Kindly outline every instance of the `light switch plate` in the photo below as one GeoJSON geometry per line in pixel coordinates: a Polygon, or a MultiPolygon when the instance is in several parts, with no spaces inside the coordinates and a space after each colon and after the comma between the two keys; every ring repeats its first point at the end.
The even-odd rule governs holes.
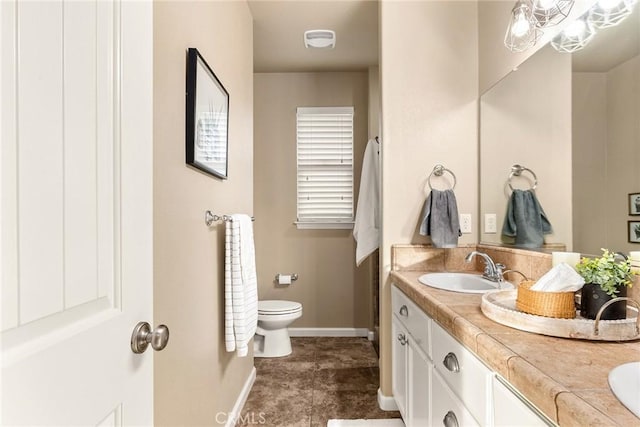
{"type": "Polygon", "coordinates": [[[484,219],[484,232],[487,233],[496,233],[497,231],[497,223],[496,214],[485,214],[484,219]]]}
{"type": "Polygon", "coordinates": [[[471,222],[472,218],[471,214],[461,214],[460,217],[460,229],[463,234],[470,234],[472,231],[472,227],[471,222]]]}

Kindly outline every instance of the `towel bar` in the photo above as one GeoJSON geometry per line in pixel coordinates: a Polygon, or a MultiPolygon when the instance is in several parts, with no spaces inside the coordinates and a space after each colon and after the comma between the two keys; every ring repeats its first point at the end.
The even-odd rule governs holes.
{"type": "Polygon", "coordinates": [[[512,185],[511,186],[511,181],[513,177],[517,177],[521,176],[522,172],[526,171],[530,173],[534,180],[531,190],[535,190],[538,183],[536,174],[530,169],[520,165],[516,164],[511,167],[511,171],[508,178],[508,184],[512,192],[514,189],[512,185]]]}
{"type": "MultiPolygon", "coordinates": [[[[213,214],[210,210],[206,210],[208,211],[205,211],[205,223],[208,227],[212,226],[214,222],[221,221],[233,221],[232,216],[230,215],[221,215],[213,214]]],[[[255,222],[255,219],[252,215],[251,220],[255,222]]]]}
{"type": "Polygon", "coordinates": [[[443,172],[448,172],[452,176],[454,181],[451,190],[454,190],[457,183],[457,180],[455,174],[450,170],[446,168],[440,164],[437,164],[434,168],[430,174],[428,178],[428,183],[430,190],[433,190],[432,183],[431,185],[431,180],[432,176],[441,176],[445,173],[443,172]]]}

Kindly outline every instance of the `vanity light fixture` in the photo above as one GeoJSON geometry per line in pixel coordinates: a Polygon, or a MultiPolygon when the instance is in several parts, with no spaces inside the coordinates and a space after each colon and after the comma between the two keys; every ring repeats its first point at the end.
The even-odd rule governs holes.
{"type": "Polygon", "coordinates": [[[325,48],[332,49],[335,47],[336,39],[336,35],[334,31],[330,30],[309,30],[304,32],[304,43],[306,48],[325,48]]]}
{"type": "Polygon", "coordinates": [[[536,25],[541,28],[553,26],[558,24],[564,20],[569,14],[574,4],[574,0],[532,0],[531,7],[533,16],[536,21],[536,25]]]}
{"type": "Polygon", "coordinates": [[[513,52],[521,52],[536,44],[542,33],[542,32],[537,26],[537,22],[533,16],[531,6],[527,1],[519,0],[512,10],[511,17],[505,36],[504,41],[505,46],[513,52]]]}
{"type": "Polygon", "coordinates": [[[589,20],[595,28],[600,29],[616,26],[627,17],[631,14],[635,5],[638,0],[598,0],[593,6],[590,11],[589,20]]]}
{"type": "Polygon", "coordinates": [[[570,24],[559,34],[551,41],[551,45],[559,52],[564,53],[572,53],[582,49],[587,45],[596,34],[596,30],[588,18],[589,12],[580,17],[570,24]]]}

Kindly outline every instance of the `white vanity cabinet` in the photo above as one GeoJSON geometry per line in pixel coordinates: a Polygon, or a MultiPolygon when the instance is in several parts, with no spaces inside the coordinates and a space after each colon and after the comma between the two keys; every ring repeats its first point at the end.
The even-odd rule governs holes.
{"type": "Polygon", "coordinates": [[[398,408],[407,427],[422,427],[430,425],[430,397],[432,364],[429,355],[429,339],[431,320],[411,301],[399,289],[392,287],[392,305],[393,309],[392,324],[392,334],[393,338],[392,351],[392,389],[398,408]]]}
{"type": "Polygon", "coordinates": [[[393,394],[403,419],[407,427],[443,426],[448,427],[479,426],[543,426],[552,424],[520,395],[511,388],[472,353],[427,315],[400,290],[394,285],[392,289],[392,376],[393,394]]]}

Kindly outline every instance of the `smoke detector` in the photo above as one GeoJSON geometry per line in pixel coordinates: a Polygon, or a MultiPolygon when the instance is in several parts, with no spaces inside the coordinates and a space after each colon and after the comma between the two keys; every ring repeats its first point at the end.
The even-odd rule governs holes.
{"type": "Polygon", "coordinates": [[[306,48],[334,48],[336,40],[335,32],[331,30],[309,30],[304,32],[304,42],[306,48]]]}

